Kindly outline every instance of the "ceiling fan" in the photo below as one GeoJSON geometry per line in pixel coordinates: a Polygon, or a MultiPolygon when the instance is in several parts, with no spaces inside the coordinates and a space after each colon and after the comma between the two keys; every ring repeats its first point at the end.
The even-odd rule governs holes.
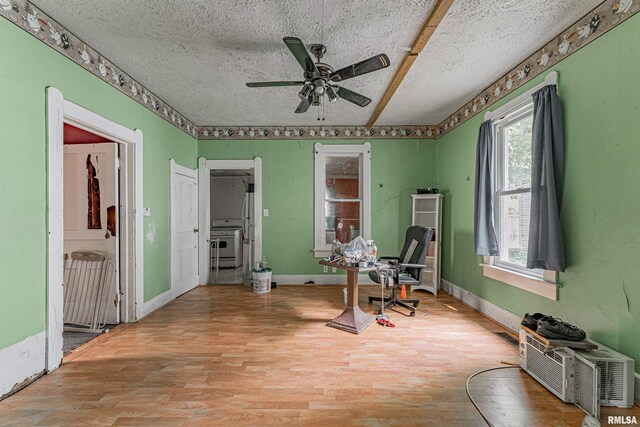
{"type": "Polygon", "coordinates": [[[301,40],[294,37],[284,37],[283,40],[304,70],[304,81],[287,81],[253,82],[247,83],[247,87],[266,87],[303,86],[298,95],[301,101],[295,111],[297,113],[305,113],[311,105],[320,105],[325,94],[326,94],[330,102],[335,102],[340,98],[362,107],[368,106],[372,99],[335,84],[334,83],[362,75],[388,67],[390,63],[387,54],[380,54],[336,71],[329,65],[320,61],[326,51],[326,46],[319,44],[311,45],[311,51],[318,61],[314,63],[301,40]]]}

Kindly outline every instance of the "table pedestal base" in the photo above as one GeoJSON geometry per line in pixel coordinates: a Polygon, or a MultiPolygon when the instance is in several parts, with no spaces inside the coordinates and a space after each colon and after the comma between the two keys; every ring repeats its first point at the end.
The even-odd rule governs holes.
{"type": "Polygon", "coordinates": [[[332,327],[338,329],[352,333],[357,334],[361,333],[365,329],[375,320],[375,316],[364,313],[357,305],[353,307],[347,307],[342,314],[327,323],[326,326],[332,327]]]}

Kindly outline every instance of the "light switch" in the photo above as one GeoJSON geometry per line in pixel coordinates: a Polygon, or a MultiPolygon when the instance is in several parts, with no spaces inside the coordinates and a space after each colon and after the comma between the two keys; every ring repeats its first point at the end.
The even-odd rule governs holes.
{"type": "Polygon", "coordinates": [[[269,215],[269,209],[263,209],[263,215],[264,217],[268,217],[269,215]]]}
{"type": "Polygon", "coordinates": [[[143,216],[145,217],[149,217],[151,214],[150,208],[143,208],[143,216]]]}
{"type": "Polygon", "coordinates": [[[328,266],[324,266],[323,268],[323,272],[326,273],[328,273],[328,266]]]}

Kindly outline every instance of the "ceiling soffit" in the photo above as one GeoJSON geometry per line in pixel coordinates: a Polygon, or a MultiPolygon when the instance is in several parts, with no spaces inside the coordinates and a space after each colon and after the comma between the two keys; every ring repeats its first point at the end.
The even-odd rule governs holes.
{"type": "Polygon", "coordinates": [[[419,126],[394,125],[369,127],[359,126],[250,126],[246,127],[226,126],[197,126],[149,90],[66,29],[37,8],[23,0],[0,0],[0,15],[90,72],[187,134],[199,139],[350,139],[373,139],[406,138],[434,139],[450,131],[561,61],[637,13],[640,9],[639,0],[607,0],[568,28],[477,96],[439,124],[419,126]]]}

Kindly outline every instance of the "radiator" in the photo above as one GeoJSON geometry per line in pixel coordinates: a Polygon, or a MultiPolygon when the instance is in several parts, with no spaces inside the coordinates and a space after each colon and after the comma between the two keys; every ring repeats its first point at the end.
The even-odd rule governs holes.
{"type": "Polygon", "coordinates": [[[100,333],[105,325],[110,294],[110,289],[114,279],[115,267],[113,260],[97,253],[87,252],[72,252],[71,261],[66,263],[64,278],[64,331],[78,331],[100,333]]]}

